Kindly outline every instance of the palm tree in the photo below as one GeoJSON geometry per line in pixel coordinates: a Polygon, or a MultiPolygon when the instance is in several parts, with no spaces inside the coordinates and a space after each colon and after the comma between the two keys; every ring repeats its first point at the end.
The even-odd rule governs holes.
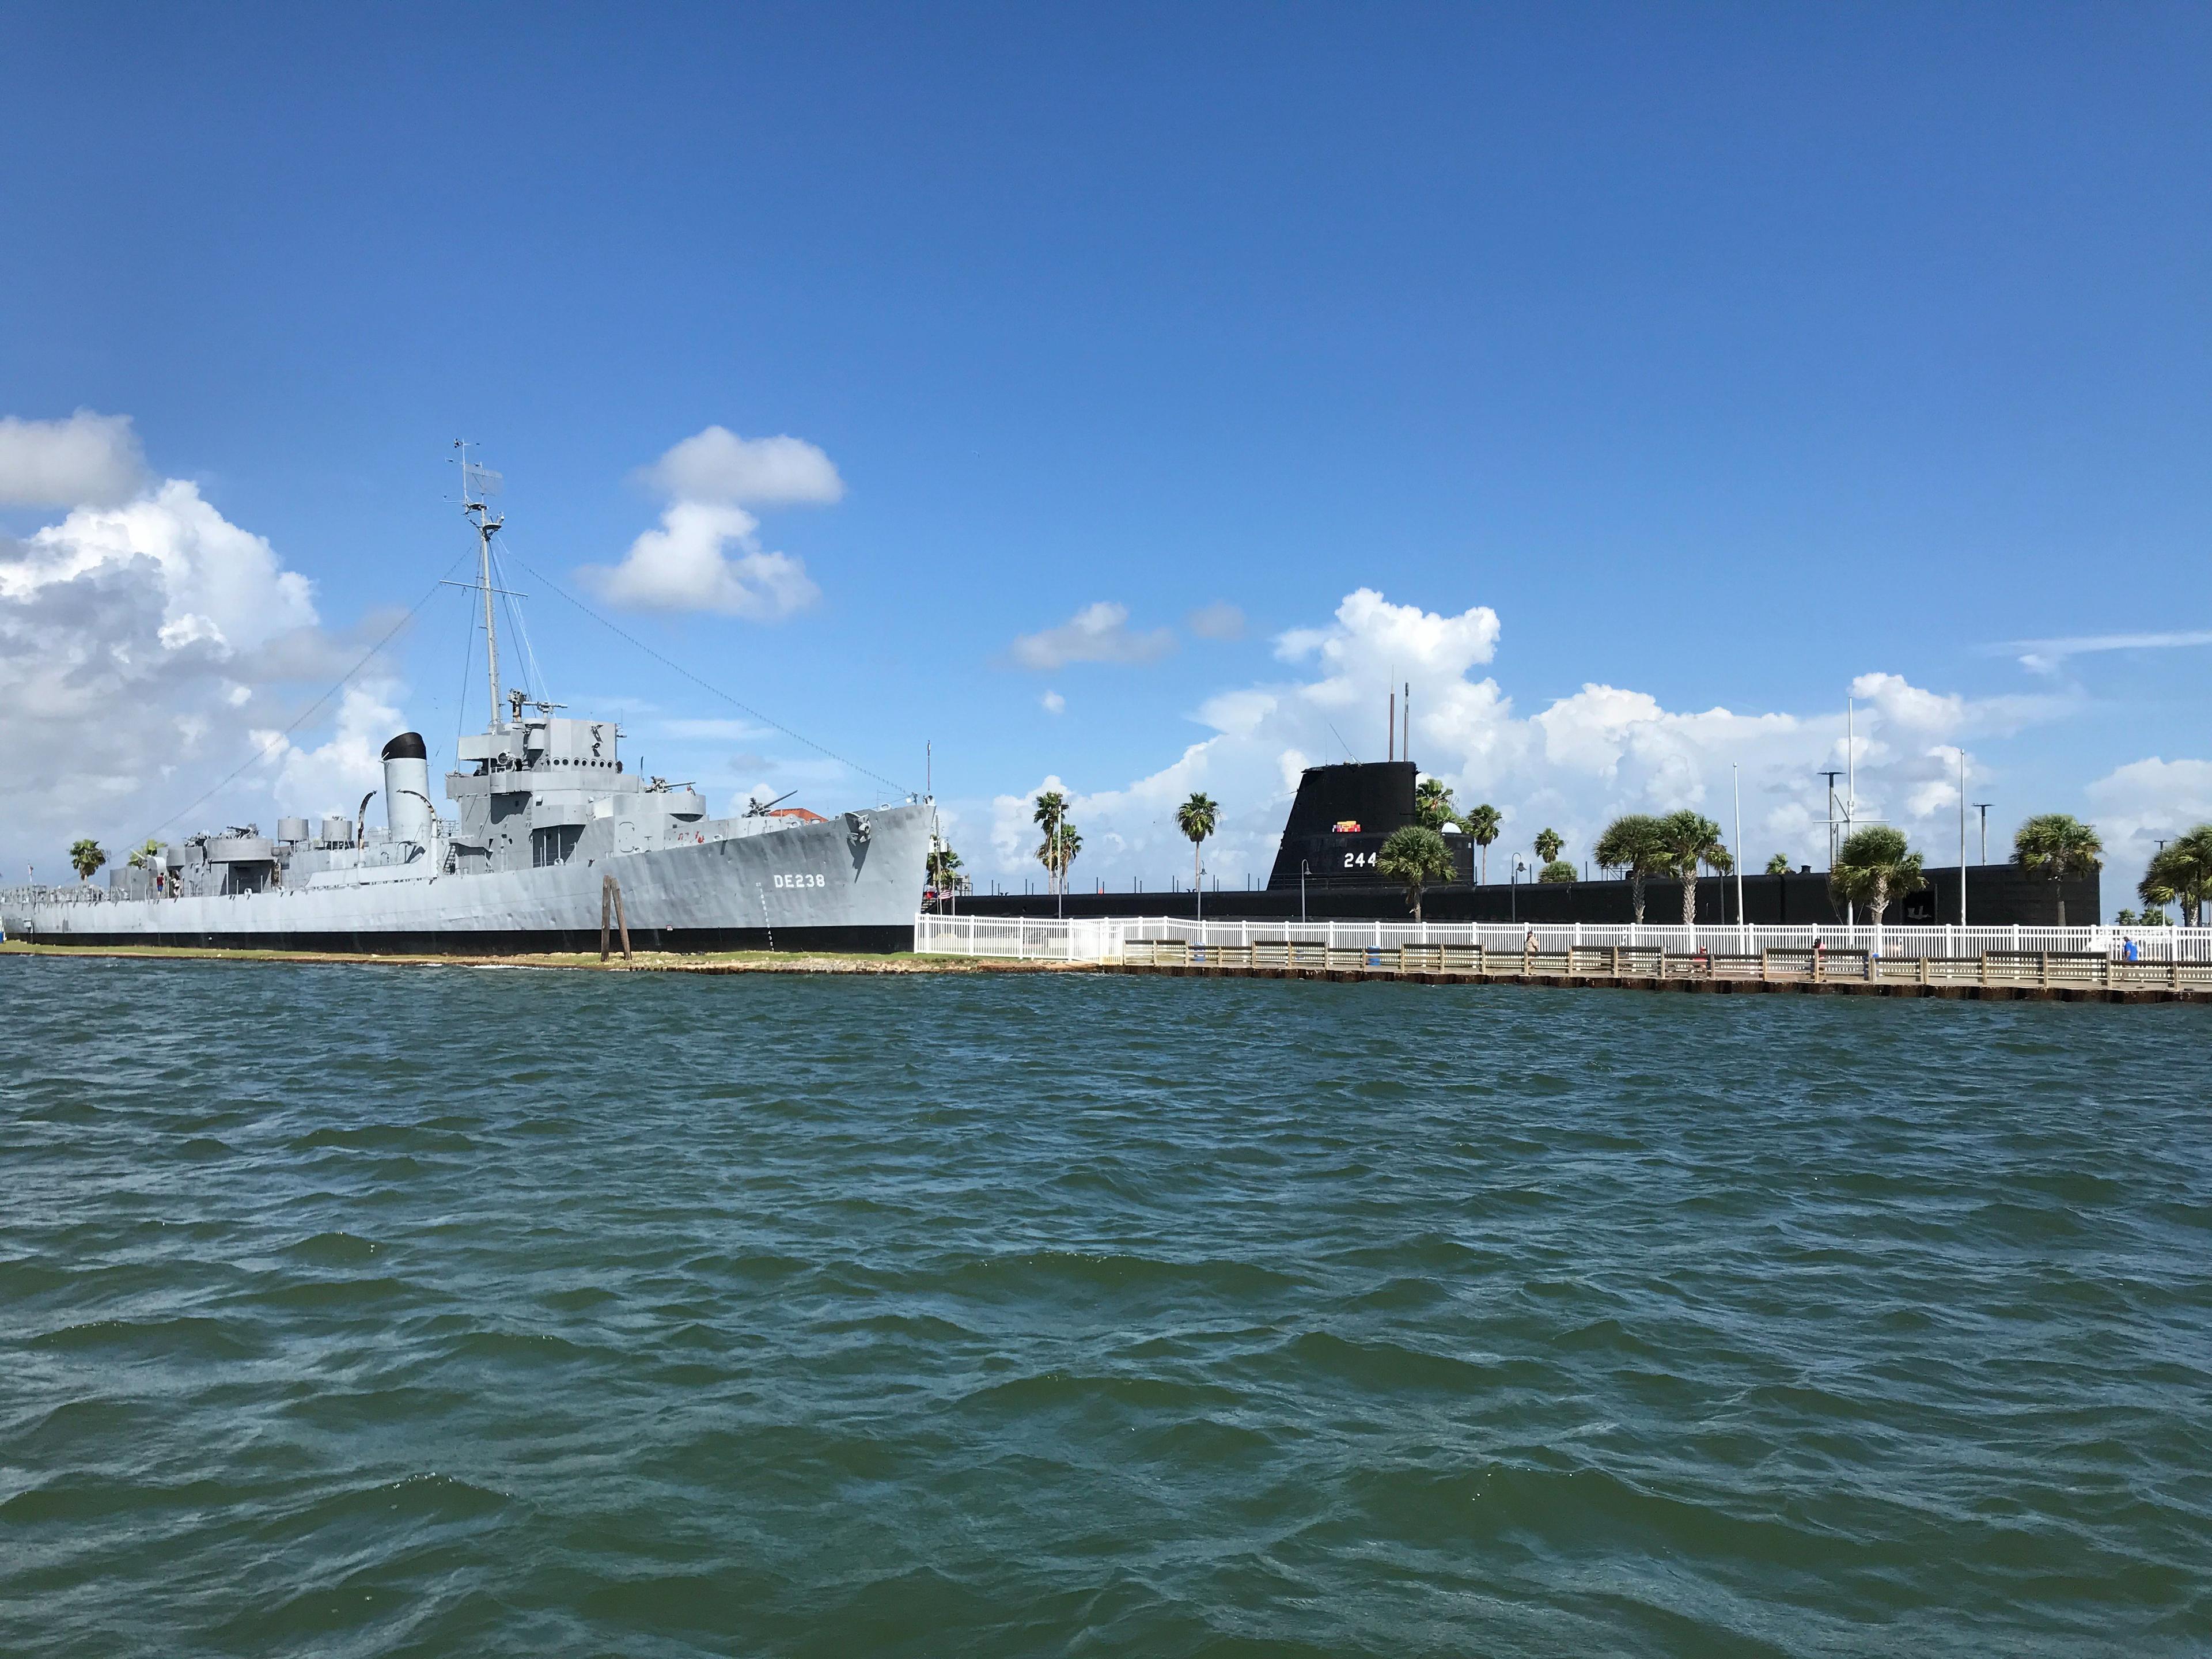
{"type": "Polygon", "coordinates": [[[82,838],[73,843],[70,850],[70,860],[82,883],[86,882],[107,862],[107,856],[96,841],[90,838],[82,838]]]}
{"type": "Polygon", "coordinates": [[[1057,828],[1066,816],[1067,802],[1064,794],[1058,791],[1043,791],[1036,797],[1033,820],[1043,832],[1048,844],[1057,828]]]}
{"type": "Polygon", "coordinates": [[[1061,897],[1063,912],[1067,869],[1079,853],[1082,842],[1080,834],[1070,821],[1063,815],[1054,822],[1037,851],[1036,856],[1048,870],[1054,893],[1061,897]]]}
{"type": "Polygon", "coordinates": [[[1482,850],[1480,883],[1486,885],[1486,855],[1488,847],[1498,838],[1502,826],[1502,816],[1494,806],[1486,803],[1476,806],[1467,814],[1464,822],[1466,830],[1482,850]]]}
{"type": "Polygon", "coordinates": [[[163,851],[162,843],[156,838],[149,838],[143,844],[132,851],[128,859],[128,866],[132,868],[143,868],[149,861],[158,859],[163,851]]]}
{"type": "Polygon", "coordinates": [[[951,845],[940,838],[933,837],[926,868],[929,884],[940,896],[958,891],[966,879],[959,874],[963,860],[951,845]]]}
{"type": "Polygon", "coordinates": [[[1733,869],[1733,860],[1723,842],[1718,824],[1690,809],[1680,810],[1657,821],[1657,836],[1665,857],[1666,868],[1682,879],[1682,926],[1694,926],[1697,877],[1700,866],[1707,866],[1721,875],[1733,869]]]}
{"type": "Polygon", "coordinates": [[[1422,777],[1417,786],[1414,802],[1415,823],[1440,832],[1443,824],[1454,819],[1456,811],[1451,790],[1436,777],[1422,777]]]}
{"type": "Polygon", "coordinates": [[[1533,845],[1539,858],[1547,865],[1559,861],[1560,854],[1565,843],[1555,830],[1547,827],[1536,835],[1533,845]]]}
{"type": "Polygon", "coordinates": [[[2063,884],[2069,879],[2092,873],[2101,868],[2102,844],[2094,827],[2064,813],[2050,813],[2030,817],[2017,829],[2014,840],[2014,860],[2025,870],[2040,874],[2051,884],[2057,904],[2057,926],[2066,926],[2063,884]]]}
{"type": "Polygon", "coordinates": [[[1877,931],[1887,906],[1893,900],[1926,886],[1923,854],[1909,852],[1906,836],[1902,831],[1887,826],[1871,826],[1856,832],[1841,845],[1830,875],[1831,891],[1836,897],[1867,909],[1877,931]]]}
{"type": "Polygon", "coordinates": [[[1764,872],[1770,876],[1785,875],[1790,872],[1792,867],[1788,854],[1778,852],[1768,860],[1764,872]]]}
{"type": "Polygon", "coordinates": [[[1545,865],[1536,878],[1542,884],[1572,884],[1579,878],[1575,865],[1561,860],[1555,860],[1545,865]]]}
{"type": "Polygon", "coordinates": [[[1176,810],[1176,819],[1178,828],[1194,845],[1194,884],[1198,909],[1194,914],[1202,917],[1202,866],[1200,853],[1203,841],[1213,835],[1218,817],[1218,805],[1203,793],[1194,793],[1176,810]]]}
{"type": "Polygon", "coordinates": [[[2199,925],[2203,904],[2212,895],[2212,824],[2197,826],[2170,842],[2153,857],[2137,890],[2148,905],[2179,904],[2185,925],[2199,925]]]}
{"type": "Polygon", "coordinates": [[[1386,840],[1377,857],[1377,870],[1405,889],[1415,921],[1421,920],[1421,896],[1425,885],[1450,879],[1455,866],[1449,847],[1439,832],[1421,824],[1402,826],[1386,840]]]}
{"type": "Polygon", "coordinates": [[[1594,850],[1596,861],[1602,869],[1626,871],[1631,882],[1633,917],[1638,926],[1644,922],[1645,908],[1644,881],[1650,874],[1663,873],[1669,866],[1659,835],[1661,820],[1645,814],[1626,814],[1614,819],[1600,836],[1594,850]]]}

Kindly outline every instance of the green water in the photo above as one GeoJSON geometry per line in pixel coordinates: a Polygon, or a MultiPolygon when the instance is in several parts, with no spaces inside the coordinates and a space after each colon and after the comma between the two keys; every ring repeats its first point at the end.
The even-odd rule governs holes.
{"type": "Polygon", "coordinates": [[[0,972],[0,1650],[10,1654],[2146,1654],[2212,1649],[2212,1185],[2204,1011],[1091,978],[731,978],[9,960],[0,972]]]}

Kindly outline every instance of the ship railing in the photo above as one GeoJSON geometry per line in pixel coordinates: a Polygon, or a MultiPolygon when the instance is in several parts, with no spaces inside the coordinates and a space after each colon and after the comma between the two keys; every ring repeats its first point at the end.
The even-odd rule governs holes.
{"type": "MultiPolygon", "coordinates": [[[[1528,955],[1544,963],[1543,971],[1596,972],[1614,950],[1665,964],[1668,972],[1756,976],[1816,972],[1824,977],[1919,978],[1919,962],[1973,965],[1988,959],[2004,973],[2049,958],[2057,975],[2089,971],[2077,964],[2102,961],[2124,968],[2175,964],[2212,967],[2212,927],[2124,927],[2114,926],[1804,926],[1372,921],[1209,921],[1157,917],[1042,919],[924,914],[916,920],[915,948],[920,952],[1048,961],[1107,962],[1206,954],[1227,966],[1230,952],[1255,966],[1358,963],[1396,968],[1400,949],[1450,951],[1455,968],[1467,951],[1486,965],[1528,955]]],[[[1930,982],[1966,975],[1964,967],[1931,968],[1930,982]]]]}
{"type": "Polygon", "coordinates": [[[107,889],[86,884],[52,885],[40,884],[0,889],[0,904],[4,904],[11,913],[37,906],[96,903],[105,902],[112,896],[107,889]]]}

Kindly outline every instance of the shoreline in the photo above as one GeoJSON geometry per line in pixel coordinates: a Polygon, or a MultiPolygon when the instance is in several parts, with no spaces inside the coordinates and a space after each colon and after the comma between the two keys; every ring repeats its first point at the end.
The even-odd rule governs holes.
{"type": "Polygon", "coordinates": [[[0,942],[0,957],[169,962],[206,961],[271,965],[325,965],[523,969],[551,971],[720,974],[746,973],[902,975],[954,973],[1054,973],[1103,971],[1097,963],[966,957],[939,955],[759,951],[690,955],[636,951],[629,963],[617,957],[603,962],[590,953],[532,953],[515,955],[377,954],[166,946],[81,946],[11,941],[0,942]]]}
{"type": "Polygon", "coordinates": [[[966,957],[914,953],[738,952],[701,955],[637,952],[630,962],[581,953],[488,956],[331,953],[167,946],[78,946],[0,941],[0,957],[137,961],[211,961],[263,965],[374,966],[711,975],[752,974],[905,975],[979,974],[1073,974],[1213,979],[1260,979],[1661,992],[1711,994],[1768,994],[1920,998],[1982,1001],[2212,1005],[2212,990],[2191,986],[1941,982],[1850,979],[1699,977],[1659,972],[1564,972],[1547,965],[1529,972],[1504,963],[1486,971],[1390,966],[1253,965],[1204,962],[1075,961],[966,957]]]}

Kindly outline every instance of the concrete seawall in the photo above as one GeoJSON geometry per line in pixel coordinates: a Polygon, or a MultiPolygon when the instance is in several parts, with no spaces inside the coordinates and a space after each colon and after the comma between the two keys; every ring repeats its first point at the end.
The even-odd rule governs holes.
{"type": "Polygon", "coordinates": [[[1541,988],[1605,989],[1715,994],[1759,994],[1924,997],[1992,1001],[2047,1001],[2131,1003],[2189,1002],[2212,1006],[2212,990],[2154,986],[2046,985],[2018,982],[1921,984],[1907,981],[1789,979],[1690,978],[1628,974],[1480,973],[1468,971],[1303,968],[1260,968],[1115,963],[1100,965],[1095,971],[1137,975],[1310,980],[1339,982],[1398,982],[1431,985],[1498,984],[1541,988]]]}

